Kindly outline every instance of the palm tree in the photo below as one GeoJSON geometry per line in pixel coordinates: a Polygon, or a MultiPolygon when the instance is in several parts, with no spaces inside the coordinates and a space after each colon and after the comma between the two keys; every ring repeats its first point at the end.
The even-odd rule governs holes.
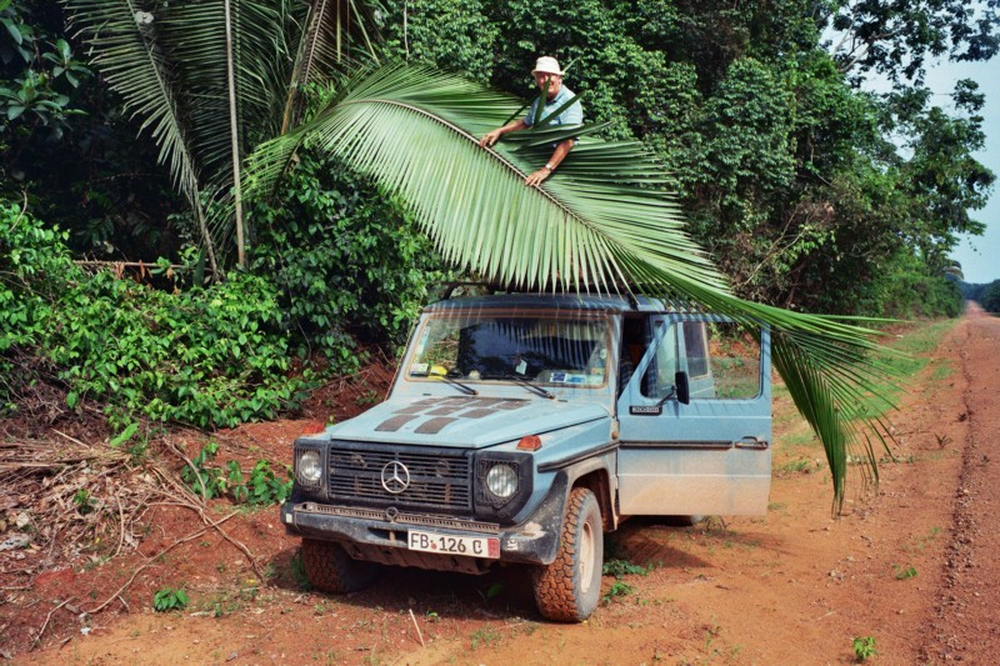
{"type": "Polygon", "coordinates": [[[346,44],[357,45],[374,58],[368,8],[358,0],[318,0],[309,4],[293,0],[214,0],[207,2],[151,2],[147,0],[65,0],[70,22],[93,48],[93,60],[112,89],[122,96],[125,111],[142,120],[141,131],[150,133],[160,148],[159,160],[168,165],[177,190],[187,199],[214,274],[218,275],[218,246],[235,234],[240,265],[243,261],[240,164],[255,146],[294,125],[301,111],[299,91],[307,82],[322,82],[347,59],[346,44]]]}
{"type": "MultiPolygon", "coordinates": [[[[681,299],[744,322],[772,326],[775,364],[796,404],[822,440],[832,472],[835,509],[843,502],[848,450],[869,464],[861,468],[876,479],[874,441],[884,442],[889,428],[879,415],[864,412],[883,369],[873,358],[872,332],[850,321],[787,311],[734,298],[708,258],[685,232],[682,214],[670,196],[662,169],[640,143],[611,143],[592,138],[595,126],[570,131],[541,127],[512,135],[495,150],[480,149],[477,137],[515,116],[521,101],[426,67],[396,64],[359,68],[312,120],[296,126],[294,89],[314,71],[311,45],[333,42],[309,36],[320,10],[299,20],[285,3],[267,13],[247,0],[238,0],[235,25],[252,33],[236,39],[236,90],[241,146],[268,137],[248,158],[247,196],[266,196],[289,167],[296,149],[305,144],[333,153],[402,196],[448,262],[498,282],[530,290],[639,292],[681,299]],[[542,188],[525,188],[522,179],[551,153],[551,144],[572,135],[584,136],[558,171],[542,188]],[[298,27],[300,48],[258,24],[267,17],[280,27],[290,20],[298,27]],[[257,80],[260,90],[251,95],[245,82],[257,80]],[[264,55],[285,65],[265,65],[264,55]]],[[[67,0],[100,54],[99,61],[134,113],[147,119],[192,207],[198,205],[199,174],[192,165],[203,164],[216,188],[232,181],[234,159],[222,160],[230,116],[217,106],[226,94],[184,114],[181,93],[171,94],[170,81],[210,78],[211,59],[224,60],[224,36],[196,22],[211,20],[172,2],[162,43],[125,24],[140,21],[128,0],[67,0]],[[190,43],[168,53],[176,68],[168,67],[165,46],[184,22],[193,33],[190,43]],[[114,19],[129,39],[104,32],[114,19]],[[128,6],[127,18],[112,18],[128,6]],[[161,85],[153,95],[143,86],[161,85]]],[[[217,81],[198,90],[226,88],[217,81]]]]}

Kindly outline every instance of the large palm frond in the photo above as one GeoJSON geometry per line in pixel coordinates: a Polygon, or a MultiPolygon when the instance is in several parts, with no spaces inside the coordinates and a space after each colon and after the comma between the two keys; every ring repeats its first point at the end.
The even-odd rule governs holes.
{"type": "Polygon", "coordinates": [[[232,172],[229,91],[233,87],[240,134],[237,138],[241,154],[247,154],[257,143],[277,135],[287,79],[295,47],[289,43],[296,25],[291,1],[257,2],[246,0],[230,0],[231,11],[234,75],[231,82],[228,75],[225,49],[226,25],[223,0],[209,2],[173,2],[163,7],[158,18],[158,35],[169,48],[171,72],[182,88],[179,94],[185,117],[191,129],[196,152],[208,180],[219,181],[232,178],[232,172]]]}
{"type": "Polygon", "coordinates": [[[301,81],[306,82],[316,81],[325,82],[329,72],[341,71],[343,62],[353,62],[358,54],[378,62],[375,46],[379,35],[373,21],[373,2],[363,2],[359,0],[312,0],[310,7],[308,28],[303,41],[303,64],[301,81]]]}
{"type": "Polygon", "coordinates": [[[527,289],[637,291],[683,299],[744,322],[769,325],[773,331],[775,363],[797,406],[823,441],[833,478],[835,507],[842,506],[848,450],[853,450],[875,470],[870,433],[884,442],[887,425],[862,411],[884,370],[871,357],[873,332],[845,320],[791,312],[732,297],[709,260],[686,233],[680,210],[664,190],[665,177],[659,165],[639,143],[610,143],[584,136],[555,174],[540,188],[527,188],[522,180],[551,154],[551,143],[567,136],[567,130],[543,129],[513,134],[493,152],[480,148],[477,137],[508,120],[522,103],[457,77],[416,66],[393,65],[358,74],[321,114],[292,133],[262,146],[252,158],[250,182],[257,193],[267,192],[287,166],[294,151],[306,141],[341,156],[403,198],[448,260],[500,282],[527,289]]]}
{"type": "Polygon", "coordinates": [[[298,50],[287,92],[280,134],[284,134],[297,123],[301,114],[300,88],[311,83],[327,84],[331,73],[342,73],[357,65],[359,58],[378,62],[375,44],[378,40],[378,31],[374,24],[372,6],[376,3],[357,0],[313,0],[309,3],[308,10],[298,42],[298,50]]]}
{"type": "Polygon", "coordinates": [[[206,226],[199,177],[199,163],[191,134],[191,128],[182,111],[177,81],[172,72],[168,50],[160,38],[154,25],[157,17],[132,0],[66,0],[70,20],[88,43],[101,45],[93,59],[113,89],[122,96],[126,110],[131,116],[143,119],[140,131],[148,131],[160,148],[159,160],[169,166],[176,188],[186,197],[194,212],[200,228],[213,270],[216,266],[213,245],[206,226]]]}
{"type": "MultiPolygon", "coordinates": [[[[166,3],[143,0],[65,0],[71,22],[78,27],[95,54],[93,60],[114,90],[122,95],[127,111],[143,119],[144,127],[151,127],[175,179],[183,183],[217,181],[231,170],[228,90],[230,86],[225,55],[226,26],[223,0],[202,1],[182,0],[166,3]]],[[[241,153],[278,133],[287,88],[305,7],[294,0],[231,0],[235,59],[234,83],[241,131],[241,153]]]]}
{"type": "Polygon", "coordinates": [[[214,267],[215,263],[211,230],[224,242],[232,233],[232,218],[217,211],[232,211],[230,206],[204,205],[205,198],[221,202],[230,198],[236,164],[258,144],[285,131],[285,116],[299,87],[328,69],[334,60],[343,60],[356,43],[372,53],[372,22],[367,2],[351,0],[176,0],[168,3],[151,0],[64,0],[71,23],[77,27],[94,53],[93,61],[113,89],[122,96],[127,113],[142,120],[142,131],[148,131],[160,149],[160,160],[168,165],[176,188],[185,195],[196,215],[214,267]],[[231,24],[232,50],[227,54],[226,6],[231,24]],[[238,131],[232,130],[231,117],[236,115],[238,131]]]}

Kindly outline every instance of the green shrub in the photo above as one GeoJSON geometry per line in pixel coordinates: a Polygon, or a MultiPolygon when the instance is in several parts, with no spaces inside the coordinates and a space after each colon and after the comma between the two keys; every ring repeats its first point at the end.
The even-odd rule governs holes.
{"type": "Polygon", "coordinates": [[[430,242],[418,232],[397,203],[380,190],[348,171],[342,163],[304,151],[300,162],[286,180],[273,205],[259,204],[255,216],[259,234],[252,251],[251,271],[273,276],[280,290],[279,304],[294,326],[304,337],[301,352],[320,352],[343,372],[354,370],[359,362],[351,335],[356,333],[373,342],[402,344],[425,297],[427,283],[440,275],[434,271],[441,263],[430,242]]]}
{"type": "Polygon", "coordinates": [[[876,641],[873,636],[866,636],[862,637],[854,637],[852,645],[856,661],[860,663],[877,656],[876,641]]]}
{"type": "Polygon", "coordinates": [[[166,612],[174,610],[183,610],[189,602],[189,598],[186,592],[180,588],[176,589],[167,587],[159,590],[154,594],[153,605],[155,611],[160,612],[166,612]]]}
{"type": "Polygon", "coordinates": [[[946,317],[957,317],[962,311],[962,296],[957,282],[943,273],[930,271],[923,263],[910,253],[902,252],[892,258],[883,279],[872,282],[865,287],[867,300],[863,297],[866,312],[900,319],[946,317]]]}
{"type": "Polygon", "coordinates": [[[249,485],[249,493],[246,501],[253,505],[268,505],[282,503],[291,496],[293,482],[290,476],[290,471],[286,469],[284,479],[277,476],[271,469],[268,461],[260,460],[255,465],[250,474],[249,485]]]}
{"type": "Polygon", "coordinates": [[[224,493],[227,484],[218,468],[211,467],[207,464],[214,458],[218,450],[218,443],[209,441],[199,452],[197,456],[181,469],[181,478],[191,491],[208,499],[212,499],[224,493]]]}
{"type": "Polygon", "coordinates": [[[0,375],[15,374],[17,350],[43,362],[46,370],[68,389],[67,403],[72,408],[87,400],[102,402],[116,429],[127,427],[137,414],[153,420],[182,422],[201,427],[231,427],[248,420],[273,418],[302,399],[312,374],[292,378],[289,339],[276,288],[264,278],[234,271],[223,284],[169,293],[117,278],[105,271],[90,276],[73,264],[66,246],[67,234],[50,228],[6,203],[0,207],[0,375]]]}
{"type": "Polygon", "coordinates": [[[994,313],[1000,313],[1000,279],[985,286],[979,296],[980,304],[987,312],[994,313]]]}
{"type": "Polygon", "coordinates": [[[212,465],[219,448],[217,442],[209,441],[181,472],[182,481],[196,494],[209,499],[226,496],[238,504],[248,504],[254,506],[265,506],[282,503],[290,497],[293,485],[290,469],[286,467],[283,478],[275,474],[266,460],[257,460],[248,478],[245,477],[238,462],[230,459],[223,469],[212,465]]]}

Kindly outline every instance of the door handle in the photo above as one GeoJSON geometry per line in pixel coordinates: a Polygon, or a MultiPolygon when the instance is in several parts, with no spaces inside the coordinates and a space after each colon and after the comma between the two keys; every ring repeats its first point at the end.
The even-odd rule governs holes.
{"type": "Polygon", "coordinates": [[[760,450],[767,449],[770,443],[755,436],[746,436],[735,442],[734,443],[734,447],[742,449],[749,449],[760,450]]]}

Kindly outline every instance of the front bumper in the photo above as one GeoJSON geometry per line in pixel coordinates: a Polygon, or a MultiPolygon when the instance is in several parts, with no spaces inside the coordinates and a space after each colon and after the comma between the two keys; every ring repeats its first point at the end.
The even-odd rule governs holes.
{"type": "Polygon", "coordinates": [[[313,501],[287,502],[281,508],[281,519],[290,535],[340,542],[352,557],[386,564],[481,573],[487,570],[494,561],[548,565],[555,559],[559,544],[564,507],[567,495],[565,477],[559,474],[546,497],[527,519],[516,525],[508,526],[441,515],[371,508],[331,505],[313,501]],[[497,537],[500,545],[500,560],[453,555],[441,555],[410,551],[408,547],[408,533],[411,528],[443,535],[497,537]]]}

